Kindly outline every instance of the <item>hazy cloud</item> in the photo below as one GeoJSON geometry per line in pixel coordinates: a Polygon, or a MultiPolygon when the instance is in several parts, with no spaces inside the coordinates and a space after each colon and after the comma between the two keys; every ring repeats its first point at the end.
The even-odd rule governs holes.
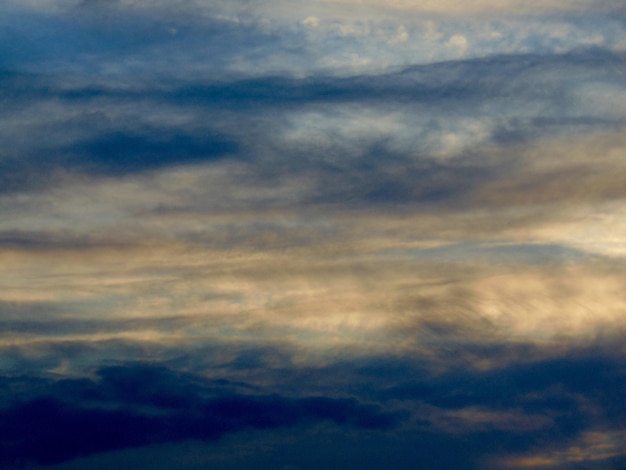
{"type": "Polygon", "coordinates": [[[623,438],[625,270],[626,37],[623,5],[613,2],[420,2],[328,2],[98,1],[3,2],[0,9],[0,315],[0,466],[117,467],[218,467],[265,468],[338,466],[366,468],[504,468],[620,466],[625,456],[614,441],[623,438]]]}

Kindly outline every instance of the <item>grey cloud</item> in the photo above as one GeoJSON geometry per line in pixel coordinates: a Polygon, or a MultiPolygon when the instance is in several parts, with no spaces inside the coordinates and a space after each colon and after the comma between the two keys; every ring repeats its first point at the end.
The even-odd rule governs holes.
{"type": "Polygon", "coordinates": [[[25,310],[28,314],[39,318],[8,319],[11,314],[5,306],[1,308],[3,318],[0,322],[0,327],[5,335],[24,334],[43,337],[54,336],[59,337],[77,335],[99,334],[129,331],[133,329],[156,329],[171,331],[186,326],[194,320],[184,317],[174,317],[154,319],[131,319],[125,320],[115,319],[87,319],[80,317],[73,317],[66,314],[58,318],[52,318],[55,312],[68,312],[55,304],[53,308],[40,306],[37,310],[30,306],[15,310],[25,310]]]}
{"type": "Polygon", "coordinates": [[[225,155],[238,153],[237,143],[205,134],[200,138],[184,135],[175,135],[171,137],[160,135],[138,136],[118,132],[101,136],[96,139],[72,147],[70,151],[76,155],[75,159],[71,159],[66,165],[73,167],[84,165],[91,172],[109,174],[126,174],[180,164],[208,161],[219,158],[225,155]]]}
{"type": "Polygon", "coordinates": [[[72,79],[85,79],[98,81],[106,76],[133,82],[139,77],[157,79],[186,76],[193,70],[192,74],[199,76],[233,75],[231,64],[238,61],[254,66],[265,62],[264,57],[279,49],[286,57],[303,62],[300,52],[294,45],[301,37],[294,33],[269,31],[255,18],[232,18],[220,13],[218,9],[209,10],[195,6],[190,2],[135,4],[125,4],[121,2],[87,2],[78,5],[48,9],[8,8],[3,19],[6,25],[1,34],[3,41],[0,54],[6,63],[16,67],[53,73],[57,77],[68,77],[68,70],[72,79]]]}
{"type": "Polygon", "coordinates": [[[16,105],[23,101],[60,103],[65,116],[52,127],[48,120],[29,114],[20,140],[8,135],[20,155],[8,153],[1,159],[4,192],[53,185],[55,172],[74,172],[101,175],[125,175],[150,170],[164,170],[180,164],[208,164],[222,158],[234,158],[245,163],[260,182],[301,176],[317,183],[318,190],[305,198],[312,202],[361,201],[365,203],[437,202],[444,200],[466,201],[478,187],[520,169],[519,146],[542,138],[612,128],[618,131],[623,126],[622,117],[598,118],[577,107],[571,99],[580,85],[590,82],[618,86],[624,59],[620,54],[597,50],[553,56],[513,55],[414,67],[399,73],[338,79],[330,77],[295,79],[275,77],[219,82],[185,84],[170,82],[156,86],[141,84],[126,90],[101,87],[73,88],[37,85],[26,89],[16,83],[7,87],[7,103],[16,105]],[[393,118],[393,129],[362,134],[378,120],[393,118]],[[498,156],[484,154],[484,150],[494,143],[502,149],[498,156]],[[441,151],[451,152],[454,157],[442,162],[436,155],[441,151]],[[159,118],[173,112],[179,116],[173,123],[159,118]],[[54,141],[59,135],[72,135],[70,142],[54,141]],[[361,115],[369,113],[371,123],[358,121],[361,115]],[[26,139],[27,133],[38,133],[41,139],[26,139]],[[310,134],[317,124],[332,122],[310,134]],[[317,116],[318,121],[309,123],[307,115],[317,116]],[[134,107],[121,107],[121,102],[138,104],[134,107]],[[445,150],[449,137],[454,145],[445,150]],[[286,131],[299,136],[294,141],[286,131]]]}
{"type": "MultiPolygon", "coordinates": [[[[3,267],[0,337],[0,468],[31,461],[47,464],[110,451],[198,439],[218,447],[226,435],[242,436],[251,429],[264,438],[286,428],[306,437],[309,429],[334,429],[360,448],[375,438],[403,452],[396,468],[483,468],[488,456],[532,451],[546,441],[565,448],[596,429],[618,430],[624,420],[624,353],[621,217],[623,196],[626,55],[611,49],[622,33],[615,27],[601,37],[607,47],[571,50],[573,18],[562,18],[568,29],[548,31],[554,23],[535,22],[544,29],[518,44],[508,36],[482,57],[385,69],[376,51],[371,67],[316,64],[321,52],[335,48],[361,54],[388,36],[363,38],[338,23],[317,35],[297,18],[265,22],[243,3],[212,10],[182,2],[85,2],[66,8],[54,2],[0,8],[0,65],[0,201],[3,213],[0,243],[3,267]],[[566,52],[539,54],[557,44],[566,52]],[[609,254],[591,256],[598,244],[609,254]]],[[[473,42],[460,28],[451,46],[473,42]]],[[[595,17],[579,39],[605,22],[595,17]]],[[[448,23],[439,42],[452,40],[448,23]]],[[[492,33],[489,24],[475,36],[492,33]]]]}
{"type": "MultiPolygon", "coordinates": [[[[213,83],[197,78],[194,83],[181,86],[171,79],[159,83],[155,90],[133,91],[134,85],[126,83],[127,92],[113,91],[113,97],[130,99],[144,97],[170,99],[179,104],[228,105],[249,107],[255,104],[276,105],[281,106],[293,104],[345,102],[405,103],[445,105],[449,102],[477,106],[484,100],[491,101],[504,99],[503,105],[533,100],[542,100],[544,109],[549,109],[547,105],[555,105],[568,108],[568,93],[577,87],[591,81],[595,83],[621,85],[620,77],[625,66],[624,53],[594,47],[561,54],[511,54],[404,67],[401,71],[367,75],[356,75],[346,78],[318,75],[302,78],[281,77],[277,75],[226,81],[222,79],[213,83]]],[[[78,97],[91,91],[87,88],[66,91],[68,97],[78,97]]],[[[101,92],[106,96],[106,88],[101,92]]]]}
{"type": "Polygon", "coordinates": [[[0,463],[4,469],[23,462],[36,462],[40,464],[51,464],[93,453],[122,448],[189,439],[216,440],[224,434],[251,428],[267,429],[323,420],[328,420],[337,424],[367,429],[387,429],[396,425],[401,416],[380,410],[379,406],[362,404],[355,400],[320,397],[289,398],[277,395],[245,395],[234,393],[232,385],[227,381],[208,381],[173,373],[165,369],[139,365],[103,369],[99,371],[100,380],[96,383],[86,379],[66,380],[50,384],[46,394],[5,408],[0,413],[0,433],[5,444],[0,463]]]}
{"type": "Polygon", "coordinates": [[[92,250],[102,248],[120,249],[127,248],[129,245],[120,240],[103,240],[96,236],[78,236],[68,233],[60,233],[52,231],[35,231],[9,230],[7,231],[0,231],[0,250],[5,251],[26,251],[35,252],[39,251],[43,252],[50,251],[54,252],[92,250]]]}
{"type": "MultiPolygon", "coordinates": [[[[190,439],[204,439],[219,447],[217,439],[224,435],[255,429],[269,435],[278,427],[292,427],[294,433],[302,432],[303,427],[325,421],[352,428],[355,441],[365,441],[370,432],[375,432],[379,439],[405,439],[400,423],[422,441],[454,449],[463,442],[474,442],[471,453],[461,452],[470,468],[479,467],[484,458],[532,450],[549,438],[554,445],[562,445],[599,426],[605,429],[619,429],[624,417],[621,402],[625,386],[622,359],[604,355],[602,349],[584,348],[556,358],[540,360],[484,371],[461,367],[442,372],[427,362],[408,357],[363,357],[348,361],[340,358],[322,367],[287,365],[281,370],[264,367],[267,383],[261,386],[219,375],[226,369],[213,369],[208,378],[182,371],[173,365],[128,364],[99,368],[94,379],[78,378],[55,380],[27,376],[2,379],[4,392],[0,431],[13,437],[5,448],[2,463],[6,469],[20,461],[37,461],[41,464],[48,464],[108,450],[190,439]],[[448,426],[454,426],[454,433],[449,433],[448,426]]],[[[514,346],[504,344],[486,354],[502,354],[514,346]]],[[[253,365],[232,363],[236,369],[253,365]]],[[[437,468],[433,461],[425,468],[437,468]]],[[[455,355],[470,352],[457,350],[455,355]]]]}
{"type": "Polygon", "coordinates": [[[107,74],[128,77],[138,73],[160,77],[176,75],[183,69],[185,74],[207,75],[240,73],[265,75],[274,73],[309,74],[323,70],[346,75],[358,70],[384,70],[384,64],[403,66],[414,60],[425,62],[455,58],[467,54],[474,57],[518,50],[543,51],[570,50],[581,45],[606,42],[609,47],[620,43],[623,34],[618,9],[578,6],[572,10],[585,13],[572,14],[569,8],[539,9],[543,16],[525,14],[495,26],[488,21],[472,18],[412,11],[407,15],[386,15],[390,10],[383,4],[355,12],[346,7],[327,9],[316,3],[295,8],[282,2],[253,5],[249,2],[149,2],[143,4],[119,2],[71,2],[64,4],[47,2],[40,8],[7,8],[10,27],[5,48],[15,61],[38,67],[56,68],[61,75],[65,70],[58,62],[88,76],[107,74]],[[321,25],[311,28],[302,22],[308,17],[315,17],[321,25]],[[455,47],[449,39],[456,36],[465,38],[465,46],[455,47]],[[68,61],[67,56],[81,54],[81,61],[68,61]],[[29,54],[19,54],[18,49],[33,51],[29,54]]]}
{"type": "Polygon", "coordinates": [[[6,153],[2,160],[3,174],[13,176],[2,186],[18,188],[34,178],[33,186],[44,182],[35,176],[38,167],[48,172],[56,167],[99,172],[128,172],[192,162],[197,163],[226,154],[253,155],[262,171],[262,157],[272,155],[270,162],[281,161],[287,168],[317,166],[323,170],[327,160],[311,144],[320,137],[330,139],[330,147],[320,151],[335,153],[338,160],[346,150],[362,156],[357,164],[368,165],[378,153],[380,161],[391,159],[396,164],[413,163],[415,152],[428,159],[440,140],[450,133],[466,140],[472,133],[471,129],[460,131],[455,127],[461,119],[482,119],[488,114],[484,137],[472,137],[454,152],[469,153],[491,143],[509,145],[551,135],[623,125],[618,116],[611,121],[591,115],[585,117],[584,110],[576,108],[572,95],[580,85],[590,81],[618,84],[624,60],[619,54],[597,50],[560,56],[507,56],[413,67],[400,73],[349,78],[314,78],[304,79],[268,78],[220,83],[175,84],[126,91],[91,87],[69,90],[56,87],[34,85],[25,90],[23,85],[11,84],[7,87],[5,101],[10,107],[23,102],[57,102],[72,116],[51,127],[49,122],[34,114],[20,133],[39,133],[43,138],[33,141],[8,136],[21,156],[6,153]],[[381,133],[378,140],[359,143],[359,135],[351,136],[341,119],[337,123],[343,144],[332,146],[332,129],[322,130],[327,136],[312,136],[294,145],[283,141],[281,126],[301,112],[345,117],[345,107],[355,103],[368,112],[401,112],[397,135],[381,133]],[[196,122],[154,125],[154,117],[174,111],[187,112],[187,120],[195,118],[196,122]],[[54,138],[68,133],[75,136],[70,146],[54,138]],[[139,107],[121,108],[121,102],[138,103],[139,107]],[[116,157],[128,163],[117,164],[116,157]]]}

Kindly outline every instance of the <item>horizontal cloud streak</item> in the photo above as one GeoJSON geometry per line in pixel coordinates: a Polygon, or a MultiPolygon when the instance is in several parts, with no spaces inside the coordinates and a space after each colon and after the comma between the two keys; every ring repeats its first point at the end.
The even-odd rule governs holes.
{"type": "Polygon", "coordinates": [[[0,467],[75,468],[320,468],[559,468],[622,466],[626,456],[615,442],[623,437],[625,269],[626,73],[624,8],[616,2],[468,2],[457,7],[450,2],[353,1],[274,2],[53,1],[4,3],[0,7],[0,308],[0,467]]]}
{"type": "Polygon", "coordinates": [[[223,3],[197,1],[171,4],[167,2],[49,2],[34,5],[6,3],[4,16],[9,27],[5,29],[3,55],[7,63],[23,62],[36,69],[46,68],[62,75],[67,66],[79,75],[94,77],[131,77],[138,72],[151,77],[227,74],[262,75],[272,74],[305,75],[322,71],[343,75],[366,70],[381,71],[390,66],[400,67],[416,62],[425,63],[514,52],[561,52],[581,47],[605,46],[613,50],[623,50],[625,34],[623,24],[624,10],[618,2],[557,2],[529,4],[525,2],[467,2],[461,6],[447,2],[361,2],[358,9],[350,2],[310,2],[302,3],[270,2],[259,5],[242,2],[223,3]],[[79,61],[66,61],[68,55],[82,57],[79,61]]]}
{"type": "Polygon", "coordinates": [[[233,393],[227,381],[207,382],[208,387],[171,375],[165,370],[140,366],[124,368],[120,367],[99,370],[101,380],[96,384],[87,380],[65,380],[52,385],[60,395],[38,397],[2,411],[0,433],[5,444],[0,464],[7,469],[17,462],[56,463],[81,455],[134,446],[195,438],[217,440],[222,434],[248,428],[262,429],[289,426],[308,421],[329,420],[338,424],[375,429],[384,429],[394,425],[398,418],[392,414],[380,412],[376,406],[360,404],[355,400],[314,397],[291,399],[278,396],[240,395],[233,393]],[[133,410],[135,404],[144,407],[144,413],[133,410]]]}
{"type": "MultiPolygon", "coordinates": [[[[167,368],[137,364],[104,368],[97,372],[97,380],[82,379],[46,380],[27,378],[3,379],[5,391],[28,389],[18,402],[3,403],[1,432],[8,438],[2,462],[4,467],[20,462],[52,463],[91,453],[161,442],[201,439],[213,442],[225,434],[251,429],[272,429],[286,426],[298,429],[324,421],[377,433],[380,439],[405,439],[401,423],[425,443],[444,432],[449,434],[438,446],[457,446],[457,436],[478,434],[475,451],[463,450],[460,456],[472,469],[480,465],[480,455],[493,447],[493,439],[497,439],[509,453],[520,455],[545,440],[547,435],[561,434],[561,442],[584,437],[579,423],[590,420],[606,429],[618,430],[624,415],[619,401],[625,384],[619,361],[602,359],[595,351],[582,351],[577,356],[513,367],[476,375],[461,369],[442,375],[420,370],[411,362],[369,359],[334,367],[275,370],[274,380],[292,375],[288,383],[294,397],[262,393],[264,387],[253,386],[237,380],[204,378],[187,373],[177,373],[167,368]],[[330,395],[342,394],[361,382],[360,391],[370,405],[351,398],[311,396],[309,390],[315,387],[310,378],[321,380],[320,385],[335,383],[330,395]],[[612,389],[602,386],[607,376],[612,377],[612,389]],[[376,378],[385,370],[384,385],[376,378]],[[407,373],[421,380],[407,380],[407,373]]],[[[602,459],[607,456],[602,450],[589,447],[589,458],[602,459]]]]}

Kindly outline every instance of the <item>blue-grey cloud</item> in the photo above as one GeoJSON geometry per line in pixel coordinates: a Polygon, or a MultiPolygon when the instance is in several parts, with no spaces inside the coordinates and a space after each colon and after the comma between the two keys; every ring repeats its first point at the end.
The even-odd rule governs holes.
{"type": "MultiPolygon", "coordinates": [[[[97,380],[84,378],[55,380],[27,376],[4,378],[0,429],[4,443],[1,461],[3,468],[12,468],[18,463],[34,462],[46,465],[100,452],[159,443],[199,439],[214,442],[222,436],[251,429],[268,430],[285,427],[303,428],[323,421],[378,433],[383,442],[391,437],[405,439],[399,425],[409,426],[421,441],[443,447],[458,448],[468,468],[479,468],[485,457],[530,451],[550,438],[555,446],[574,440],[583,433],[597,428],[618,430],[625,418],[621,401],[626,385],[622,359],[605,356],[598,348],[575,352],[569,356],[483,372],[455,369],[444,374],[407,358],[364,358],[352,363],[336,363],[320,369],[289,367],[281,371],[265,369],[274,382],[262,387],[231,379],[209,378],[158,365],[132,364],[106,367],[96,371],[97,380]],[[311,393],[317,384],[331,384],[335,386],[321,394],[311,393]],[[474,445],[461,452],[459,445],[469,439],[474,445]],[[263,393],[276,387],[283,392],[263,393]],[[293,380],[280,384],[290,374],[293,380]]],[[[424,464],[426,468],[437,468],[433,462],[424,464]]]]}
{"type": "Polygon", "coordinates": [[[275,77],[215,82],[144,84],[125,90],[106,87],[66,87],[55,80],[47,85],[43,76],[23,82],[9,80],[6,90],[4,120],[10,123],[17,112],[26,113],[26,124],[6,135],[12,145],[4,149],[1,161],[3,192],[50,186],[56,173],[84,173],[97,175],[124,175],[188,164],[207,164],[226,157],[246,162],[261,179],[306,175],[321,186],[312,201],[363,200],[369,202],[435,201],[442,199],[467,199],[468,192],[519,169],[525,162],[518,157],[520,144],[531,144],[540,139],[609,130],[620,132],[626,117],[618,111],[609,117],[603,110],[603,89],[620,91],[624,62],[623,54],[598,49],[559,55],[513,55],[412,67],[398,73],[347,78],[313,77],[302,79],[275,77]],[[502,159],[485,159],[482,153],[490,144],[502,147],[502,159]],[[389,120],[390,129],[363,135],[367,126],[375,122],[389,120]],[[60,116],[52,122],[38,110],[50,107],[60,116]],[[443,161],[437,156],[443,153],[456,158],[443,161]],[[173,120],[164,117],[173,113],[179,115],[173,120]],[[20,103],[28,103],[26,110],[20,110],[20,103]],[[135,103],[130,108],[119,103],[135,103]]]}
{"type": "Polygon", "coordinates": [[[613,443],[624,437],[624,242],[626,75],[624,9],[618,2],[546,2],[531,12],[527,2],[475,0],[452,11],[452,2],[359,2],[288,4],[284,2],[171,2],[22,0],[0,4],[0,370],[0,467],[54,464],[91,467],[132,454],[168,452],[191,444],[225,454],[255,434],[248,456],[227,457],[232,466],[279,468],[285,465],[379,468],[524,468],[540,462],[562,468],[623,463],[624,451],[613,443]],[[286,433],[294,436],[282,451],[261,452],[286,433]]]}
{"type": "Polygon", "coordinates": [[[142,75],[165,76],[192,74],[230,74],[265,75],[277,72],[295,75],[310,74],[322,71],[344,75],[365,70],[380,71],[389,66],[402,67],[416,60],[422,63],[519,51],[538,52],[557,52],[593,45],[603,45],[619,50],[624,39],[623,10],[612,2],[603,5],[577,4],[573,7],[533,6],[533,12],[515,2],[488,7],[489,2],[472,2],[464,11],[450,5],[396,4],[393,8],[385,2],[371,2],[369,8],[353,9],[348,2],[329,9],[315,1],[296,7],[280,2],[258,5],[242,2],[219,3],[203,1],[179,3],[152,2],[142,5],[119,2],[48,2],[44,4],[19,6],[12,2],[5,6],[4,55],[9,60],[36,68],[54,69],[60,74],[67,65],[84,76],[108,76],[128,77],[139,71],[142,75]],[[80,60],[67,60],[78,55],[80,60]]]}
{"type": "Polygon", "coordinates": [[[382,411],[378,406],[361,404],[357,400],[323,397],[290,398],[277,395],[256,395],[236,393],[237,385],[226,381],[208,381],[173,373],[165,369],[146,366],[104,368],[98,372],[100,379],[97,383],[86,379],[68,379],[50,384],[44,395],[5,406],[0,413],[0,435],[4,443],[0,466],[10,468],[21,463],[51,464],[93,453],[157,443],[190,439],[216,440],[225,434],[250,429],[268,429],[327,420],[342,425],[368,429],[387,429],[396,425],[402,415],[382,411]]]}
{"type": "Polygon", "coordinates": [[[215,137],[204,135],[199,138],[183,135],[165,136],[150,132],[145,136],[130,135],[120,132],[110,134],[101,136],[91,141],[73,146],[70,151],[75,154],[75,163],[70,159],[68,166],[94,166],[86,170],[97,173],[101,172],[105,174],[122,174],[153,169],[176,164],[182,164],[207,161],[237,152],[237,143],[215,137]]]}

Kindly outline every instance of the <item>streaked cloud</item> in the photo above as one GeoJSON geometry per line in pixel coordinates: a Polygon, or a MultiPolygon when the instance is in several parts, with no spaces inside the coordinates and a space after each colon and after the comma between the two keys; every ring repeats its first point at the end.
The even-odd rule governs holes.
{"type": "Polygon", "coordinates": [[[341,465],[380,468],[522,468],[623,467],[624,371],[626,298],[624,293],[626,170],[625,10],[619,2],[405,2],[401,1],[225,2],[48,1],[4,3],[0,8],[0,344],[0,469],[26,465],[63,469],[132,466],[279,468],[341,465]]]}
{"type": "Polygon", "coordinates": [[[506,468],[550,468],[579,465],[592,465],[596,462],[602,465],[613,460],[617,466],[624,455],[622,443],[625,437],[623,431],[593,431],[582,434],[570,447],[543,451],[535,454],[522,457],[514,457],[498,462],[506,468]]]}

